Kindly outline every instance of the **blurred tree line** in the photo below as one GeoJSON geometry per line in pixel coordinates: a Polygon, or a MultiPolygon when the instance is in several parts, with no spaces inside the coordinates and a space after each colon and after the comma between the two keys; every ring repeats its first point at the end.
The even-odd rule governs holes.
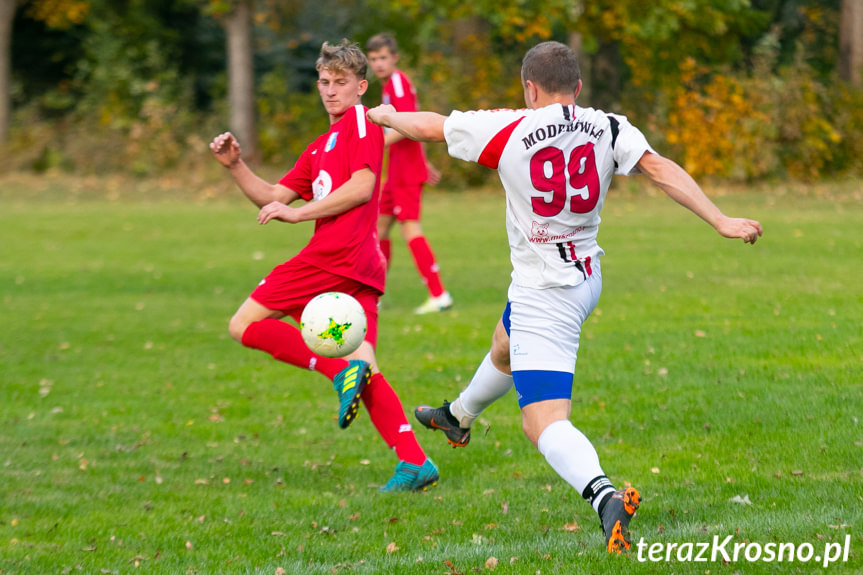
{"type": "MultiPolygon", "coordinates": [[[[659,151],[676,159],[696,176],[713,176],[741,181],[779,177],[810,179],[830,175],[863,173],[863,0],[620,0],[528,2],[524,0],[359,0],[0,0],[0,134],[5,170],[62,170],[81,173],[125,172],[143,176],[210,168],[206,142],[229,127],[240,136],[245,152],[265,164],[287,168],[306,143],[325,129],[327,120],[316,91],[314,63],[322,42],[349,38],[363,45],[372,34],[388,30],[400,41],[402,66],[416,82],[423,107],[445,113],[453,109],[523,106],[519,74],[522,53],[538,41],[553,39],[569,44],[580,54],[586,88],[578,103],[628,115],[659,151]]],[[[470,185],[484,181],[486,171],[446,160],[444,146],[432,146],[430,152],[452,181],[470,185]]],[[[379,102],[380,85],[372,78],[366,106],[379,102]]]]}

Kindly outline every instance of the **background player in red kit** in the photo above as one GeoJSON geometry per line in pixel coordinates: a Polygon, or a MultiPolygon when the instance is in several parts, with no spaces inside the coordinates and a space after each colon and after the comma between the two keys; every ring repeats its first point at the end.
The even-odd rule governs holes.
{"type": "MultiPolygon", "coordinates": [[[[390,233],[395,221],[399,222],[402,235],[411,253],[417,268],[429,292],[429,298],[414,311],[419,314],[432,313],[449,309],[454,302],[441,281],[438,266],[430,246],[421,229],[420,219],[422,190],[424,183],[437,184],[441,175],[427,162],[421,143],[405,138],[395,130],[385,133],[385,145],[389,148],[388,175],[382,192],[378,230],[381,247],[389,265],[391,257],[390,233]]],[[[399,57],[396,40],[390,34],[378,34],[369,39],[366,45],[370,66],[382,84],[382,103],[392,105],[399,111],[410,112],[418,110],[416,92],[408,77],[396,67],[399,57]]]]}
{"type": "Polygon", "coordinates": [[[379,249],[376,228],[383,147],[383,130],[367,121],[361,99],[368,86],[366,79],[367,60],[357,45],[344,40],[338,45],[323,44],[317,63],[319,94],[330,119],[330,129],[307,147],[293,168],[274,185],[256,176],[242,160],[240,145],[231,133],[224,133],[213,139],[209,147],[248,198],[259,207],[258,222],[262,225],[274,220],[290,223],[315,220],[315,232],[307,245],[297,255],[273,269],[235,313],[228,326],[231,336],[246,347],[263,350],[282,362],[319,372],[332,380],[339,399],[339,426],[346,429],[356,417],[361,398],[378,432],[399,458],[394,477],[380,490],[389,491],[420,489],[438,480],[438,470],[418,444],[399,399],[377,367],[374,348],[377,336],[377,302],[385,287],[385,261],[379,249]],[[368,319],[367,337],[357,350],[345,359],[316,356],[307,348],[297,327],[280,319],[287,315],[298,321],[304,307],[315,295],[330,291],[350,293],[362,304],[368,319]],[[288,205],[300,198],[308,202],[296,209],[288,205]]]}

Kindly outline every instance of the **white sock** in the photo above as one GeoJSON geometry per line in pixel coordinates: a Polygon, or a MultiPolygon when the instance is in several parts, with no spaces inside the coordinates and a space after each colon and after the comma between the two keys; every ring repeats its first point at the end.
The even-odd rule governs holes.
{"type": "Polygon", "coordinates": [[[464,389],[456,400],[450,404],[450,412],[459,422],[459,427],[468,428],[480,413],[498,399],[506,394],[513,387],[513,376],[500,371],[493,365],[489,352],[478,367],[469,385],[464,389]]]}
{"type": "MultiPolygon", "coordinates": [[[[554,470],[582,496],[590,482],[597,477],[605,475],[600,465],[598,455],[594,447],[584,434],[574,427],[569,420],[560,420],[552,423],[542,432],[537,443],[537,447],[554,470]]],[[[598,513],[598,506],[607,491],[613,491],[613,487],[609,485],[594,496],[591,502],[598,513]]]]}

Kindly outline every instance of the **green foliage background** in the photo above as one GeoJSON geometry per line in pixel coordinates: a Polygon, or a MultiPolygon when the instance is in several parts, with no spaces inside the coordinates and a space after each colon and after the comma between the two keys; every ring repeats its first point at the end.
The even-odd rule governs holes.
{"type": "MultiPolygon", "coordinates": [[[[314,89],[314,62],[321,43],[347,37],[362,43],[375,32],[391,31],[401,43],[402,65],[417,85],[423,107],[445,113],[455,109],[522,106],[519,63],[525,49],[543,39],[581,43],[587,91],[579,103],[629,115],[660,152],[680,160],[694,175],[743,180],[788,177],[809,180],[828,175],[863,173],[863,95],[837,79],[839,0],[659,0],[648,4],[635,0],[525,2],[517,0],[462,2],[454,0],[320,0],[315,2],[256,0],[254,20],[256,88],[260,151],[266,164],[285,169],[308,141],[323,129],[326,121],[314,89]]],[[[13,123],[4,170],[59,170],[82,173],[124,172],[148,177],[176,170],[207,172],[206,141],[227,126],[224,15],[232,6],[231,0],[127,0],[30,0],[19,7],[13,27],[13,123]]],[[[451,183],[482,184],[488,174],[470,166],[448,162],[441,147],[429,150],[451,183]]],[[[365,104],[376,105],[380,88],[375,79],[365,104]]]]}

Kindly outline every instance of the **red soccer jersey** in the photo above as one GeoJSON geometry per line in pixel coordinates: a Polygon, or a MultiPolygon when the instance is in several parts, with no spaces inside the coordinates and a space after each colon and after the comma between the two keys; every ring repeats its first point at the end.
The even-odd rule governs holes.
{"type": "MultiPolygon", "coordinates": [[[[425,158],[422,145],[418,142],[405,138],[390,146],[388,172],[388,180],[390,184],[403,185],[414,185],[424,183],[428,177],[425,158]]],[[[382,100],[384,104],[391,104],[400,112],[412,112],[418,110],[418,104],[415,90],[407,77],[397,69],[384,86],[382,92],[382,100]]]]}
{"type": "Polygon", "coordinates": [[[357,105],[347,111],[339,121],[331,125],[330,130],[313,141],[301,155],[296,164],[278,183],[298,192],[306,201],[322,199],[348,181],[354,172],[367,167],[377,176],[372,199],[341,214],[316,220],[314,233],[308,244],[295,257],[301,261],[340,276],[350,278],[384,292],[386,274],[385,261],[378,242],[377,227],[383,148],[383,133],[380,127],[367,121],[365,106],[357,105]]]}

